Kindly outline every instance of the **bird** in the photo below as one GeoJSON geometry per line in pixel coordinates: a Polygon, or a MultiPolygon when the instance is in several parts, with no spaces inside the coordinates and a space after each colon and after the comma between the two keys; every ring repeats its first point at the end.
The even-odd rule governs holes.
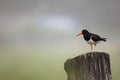
{"type": "Polygon", "coordinates": [[[93,52],[93,46],[92,45],[96,46],[96,45],[102,41],[106,42],[106,39],[108,38],[103,38],[96,34],[92,33],[85,29],[83,29],[82,32],[81,32],[75,36],[77,37],[83,35],[84,40],[89,44],[90,44],[91,48],[91,52],[93,52]]]}

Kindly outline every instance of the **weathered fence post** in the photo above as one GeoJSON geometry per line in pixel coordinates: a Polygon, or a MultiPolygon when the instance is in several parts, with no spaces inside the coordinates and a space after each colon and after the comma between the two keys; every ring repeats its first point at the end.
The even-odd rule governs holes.
{"type": "Polygon", "coordinates": [[[112,80],[111,75],[110,60],[109,55],[107,53],[101,52],[89,52],[91,53],[87,53],[76,57],[71,59],[68,59],[64,64],[64,68],[67,74],[67,80],[112,80]]]}

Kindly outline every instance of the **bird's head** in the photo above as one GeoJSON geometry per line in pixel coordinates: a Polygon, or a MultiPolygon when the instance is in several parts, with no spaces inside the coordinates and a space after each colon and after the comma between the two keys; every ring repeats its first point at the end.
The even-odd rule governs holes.
{"type": "Polygon", "coordinates": [[[81,36],[83,34],[90,33],[87,31],[89,30],[83,29],[81,33],[80,31],[80,33],[76,35],[76,37],[81,36]]]}

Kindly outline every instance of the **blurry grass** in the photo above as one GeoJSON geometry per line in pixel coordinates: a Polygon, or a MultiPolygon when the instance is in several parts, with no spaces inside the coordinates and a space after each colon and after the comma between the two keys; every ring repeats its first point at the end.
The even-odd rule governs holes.
{"type": "Polygon", "coordinates": [[[53,55],[54,53],[49,52],[49,54],[48,53],[44,53],[41,49],[41,51],[37,51],[32,49],[33,50],[29,49],[31,50],[23,50],[19,51],[15,50],[12,51],[12,50],[3,51],[3,49],[0,53],[0,80],[66,80],[66,75],[64,71],[63,64],[65,62],[61,62],[58,57],[58,59],[57,60],[56,55],[53,55]],[[49,55],[50,53],[52,55],[49,55]]]}
{"type": "MultiPolygon", "coordinates": [[[[24,49],[19,50],[11,49],[4,49],[0,50],[0,80],[66,80],[66,74],[64,70],[64,63],[66,60],[66,59],[76,56],[76,53],[74,56],[72,50],[67,52],[63,49],[59,51],[58,51],[57,47],[56,49],[42,48],[26,48],[24,49]],[[69,54],[71,55],[68,55],[69,54]]],[[[113,79],[111,80],[119,80],[120,78],[119,73],[120,75],[120,69],[119,71],[120,66],[119,59],[119,55],[117,54],[111,54],[111,61],[112,77],[113,79]]],[[[77,55],[79,55],[78,53],[77,55]]]]}

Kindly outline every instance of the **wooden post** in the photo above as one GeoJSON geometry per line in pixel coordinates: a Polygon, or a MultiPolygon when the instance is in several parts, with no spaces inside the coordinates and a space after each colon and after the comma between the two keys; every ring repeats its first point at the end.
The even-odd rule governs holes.
{"type": "Polygon", "coordinates": [[[68,59],[64,64],[64,68],[67,74],[67,80],[112,80],[111,74],[110,61],[109,54],[102,52],[89,52],[91,53],[87,53],[76,57],[71,59],[68,59]]]}

